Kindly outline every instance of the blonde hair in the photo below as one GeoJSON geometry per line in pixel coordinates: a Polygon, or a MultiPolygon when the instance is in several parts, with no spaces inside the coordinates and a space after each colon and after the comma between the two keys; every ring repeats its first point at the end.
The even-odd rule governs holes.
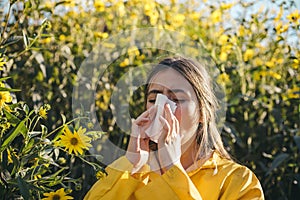
{"type": "Polygon", "coordinates": [[[151,72],[148,77],[145,95],[147,100],[147,94],[149,85],[151,80],[154,75],[163,70],[170,68],[180,73],[191,85],[196,95],[199,105],[201,122],[198,127],[196,134],[197,145],[197,149],[196,158],[201,159],[207,159],[211,154],[214,151],[218,152],[222,157],[226,158],[231,159],[230,156],[224,147],[216,122],[216,112],[218,108],[218,102],[216,97],[214,93],[212,81],[210,76],[204,66],[194,60],[181,57],[170,57],[162,60],[159,64],[155,66],[151,72]]]}

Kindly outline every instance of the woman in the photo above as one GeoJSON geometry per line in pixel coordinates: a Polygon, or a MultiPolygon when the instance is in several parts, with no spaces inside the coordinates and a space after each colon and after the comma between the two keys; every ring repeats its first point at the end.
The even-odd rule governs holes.
{"type": "Polygon", "coordinates": [[[189,59],[177,57],[163,59],[154,69],[147,79],[146,94],[146,111],[139,116],[132,124],[132,131],[126,155],[120,158],[106,168],[108,176],[104,179],[98,181],[86,195],[85,199],[140,199],[144,200],[151,199],[227,199],[264,199],[262,188],[254,173],[247,168],[232,161],[223,144],[215,122],[215,115],[217,107],[217,101],[212,89],[210,77],[203,66],[189,59]],[[174,113],[171,109],[170,102],[163,105],[162,112],[158,113],[159,106],[154,104],[159,93],[177,104],[174,113]],[[148,133],[149,128],[156,122],[158,117],[160,125],[159,133],[148,133]],[[158,136],[154,144],[151,134],[158,136]]]}

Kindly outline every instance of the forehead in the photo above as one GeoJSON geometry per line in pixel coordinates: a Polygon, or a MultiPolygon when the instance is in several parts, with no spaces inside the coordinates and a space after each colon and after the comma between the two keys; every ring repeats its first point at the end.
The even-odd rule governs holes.
{"type": "Polygon", "coordinates": [[[193,89],[191,85],[180,73],[173,69],[169,68],[158,72],[157,74],[152,77],[149,83],[149,90],[153,89],[153,88],[157,89],[161,88],[176,89],[181,89],[185,91],[193,91],[193,89]]]}

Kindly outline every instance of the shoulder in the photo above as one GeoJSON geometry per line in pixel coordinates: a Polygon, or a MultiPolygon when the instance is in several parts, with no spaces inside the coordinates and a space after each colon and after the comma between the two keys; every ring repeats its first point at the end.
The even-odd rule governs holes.
{"type": "Polygon", "coordinates": [[[260,183],[258,179],[251,169],[232,160],[225,158],[220,157],[218,154],[214,153],[214,155],[208,160],[199,168],[189,173],[189,175],[193,181],[198,187],[198,189],[204,197],[210,197],[213,193],[217,199],[264,199],[263,191],[260,183]],[[214,191],[207,192],[207,188],[214,188],[214,191]]]}
{"type": "Polygon", "coordinates": [[[220,177],[223,179],[221,186],[222,190],[221,192],[224,196],[229,198],[233,197],[239,199],[264,199],[263,191],[259,180],[256,176],[252,170],[245,166],[237,163],[237,162],[231,160],[225,159],[224,161],[223,159],[223,164],[219,166],[218,172],[220,177]]]}

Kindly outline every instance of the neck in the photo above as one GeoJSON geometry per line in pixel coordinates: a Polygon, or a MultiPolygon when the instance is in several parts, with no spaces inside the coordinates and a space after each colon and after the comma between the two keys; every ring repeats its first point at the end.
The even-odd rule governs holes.
{"type": "Polygon", "coordinates": [[[195,142],[192,142],[192,143],[188,145],[184,145],[184,146],[188,146],[187,148],[183,148],[182,151],[183,152],[181,156],[181,159],[180,160],[182,165],[184,169],[186,169],[192,165],[196,161],[195,159],[197,151],[196,150],[195,146],[195,142]]]}

